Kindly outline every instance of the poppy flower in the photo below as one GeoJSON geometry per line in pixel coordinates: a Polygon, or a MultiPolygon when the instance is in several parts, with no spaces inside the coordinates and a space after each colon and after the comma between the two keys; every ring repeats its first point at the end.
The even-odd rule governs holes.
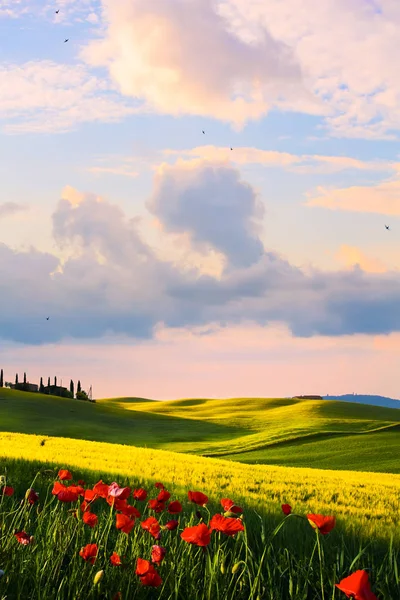
{"type": "Polygon", "coordinates": [[[115,552],[114,551],[110,558],[111,565],[118,566],[122,565],[122,562],[120,556],[115,552]]]}
{"type": "Polygon", "coordinates": [[[157,513],[159,513],[165,510],[166,507],[164,502],[161,502],[157,499],[153,499],[149,501],[149,507],[157,513]]]}
{"type": "Polygon", "coordinates": [[[80,486],[85,486],[85,481],[81,479],[80,480],[79,478],[78,483],[80,486]]]}
{"type": "Polygon", "coordinates": [[[153,563],[161,563],[164,558],[166,553],[166,549],[158,545],[153,545],[152,548],[151,555],[151,559],[153,563]]]}
{"type": "Polygon", "coordinates": [[[231,537],[241,531],[244,531],[244,526],[241,520],[236,518],[229,518],[217,513],[212,518],[210,522],[210,529],[219,531],[231,537]]]}
{"type": "Polygon", "coordinates": [[[133,528],[135,523],[135,519],[122,514],[117,514],[116,517],[116,528],[127,534],[129,534],[132,529],[133,528]]]}
{"type": "Polygon", "coordinates": [[[69,471],[65,469],[61,469],[58,473],[58,478],[61,480],[72,480],[72,475],[69,471]]]}
{"type": "Polygon", "coordinates": [[[204,506],[208,501],[208,497],[204,494],[202,492],[194,491],[189,491],[188,493],[188,497],[189,501],[194,503],[198,505],[204,506]]]}
{"type": "Polygon", "coordinates": [[[157,497],[157,500],[160,502],[165,502],[169,500],[171,496],[171,495],[166,489],[162,489],[159,493],[157,497]]]}
{"type": "Polygon", "coordinates": [[[131,488],[129,487],[120,488],[116,482],[113,482],[108,488],[108,496],[109,496],[123,500],[127,499],[131,493],[131,488]]]}
{"type": "Polygon", "coordinates": [[[61,491],[63,491],[68,488],[63,484],[57,481],[57,482],[54,483],[52,491],[52,495],[59,495],[57,494],[61,491]]]}
{"type": "Polygon", "coordinates": [[[135,500],[142,501],[146,500],[147,496],[147,492],[145,489],[141,488],[134,490],[133,495],[133,497],[135,500]]]}
{"type": "Polygon", "coordinates": [[[141,522],[141,527],[152,535],[155,540],[159,539],[161,534],[161,528],[159,522],[153,517],[148,517],[145,521],[141,522]]]}
{"type": "Polygon", "coordinates": [[[85,491],[83,487],[79,485],[70,485],[68,489],[75,492],[79,495],[83,497],[84,497],[85,491]]]}
{"type": "Polygon", "coordinates": [[[24,545],[28,545],[33,541],[33,537],[28,534],[24,531],[19,531],[14,534],[15,537],[20,544],[24,545]]]}
{"type": "Polygon", "coordinates": [[[322,534],[324,535],[329,533],[335,526],[336,522],[335,516],[325,516],[318,514],[307,514],[307,518],[311,526],[322,534]]]}
{"type": "Polygon", "coordinates": [[[97,544],[87,544],[86,546],[82,547],[79,553],[80,556],[86,561],[92,563],[90,564],[94,564],[95,561],[97,556],[98,551],[98,547],[97,544]]]}
{"type": "Polygon", "coordinates": [[[179,514],[181,511],[182,513],[182,506],[180,502],[178,501],[174,501],[170,503],[168,507],[168,512],[171,514],[179,514]]]}
{"type": "Polygon", "coordinates": [[[14,488],[9,486],[5,486],[0,490],[0,494],[10,497],[14,494],[14,488]]]}
{"type": "Polygon", "coordinates": [[[121,512],[127,516],[133,516],[139,518],[140,518],[141,514],[140,513],[136,507],[129,505],[126,500],[122,500],[116,499],[114,505],[114,507],[116,510],[121,512]]]}
{"type": "Polygon", "coordinates": [[[162,580],[155,568],[149,561],[139,558],[138,558],[137,562],[136,573],[140,578],[141,583],[146,586],[154,587],[158,587],[162,584],[162,580]]]}
{"type": "Polygon", "coordinates": [[[283,512],[286,516],[290,514],[291,514],[292,510],[291,506],[288,504],[282,504],[281,507],[283,512]]]}
{"type": "Polygon", "coordinates": [[[121,592],[117,592],[113,597],[113,599],[111,600],[122,600],[122,594],[121,592]]]}
{"type": "Polygon", "coordinates": [[[165,486],[160,482],[156,482],[155,485],[156,488],[160,489],[164,489],[165,486]]]}
{"type": "Polygon", "coordinates": [[[34,504],[39,500],[39,496],[37,492],[32,488],[28,489],[25,495],[25,499],[27,500],[29,504],[33,505],[34,504]]]}
{"type": "Polygon", "coordinates": [[[338,589],[345,593],[347,598],[354,598],[354,600],[377,600],[376,595],[371,591],[368,574],[365,570],[357,570],[355,573],[341,580],[339,584],[335,584],[338,589]]]}
{"type": "Polygon", "coordinates": [[[99,497],[106,499],[108,495],[108,491],[109,487],[108,485],[103,483],[100,479],[99,482],[93,486],[93,493],[99,497]]]}
{"type": "Polygon", "coordinates": [[[98,523],[98,519],[97,515],[94,514],[89,511],[85,512],[84,513],[83,518],[83,522],[92,528],[96,526],[98,523]]]}
{"type": "Polygon", "coordinates": [[[179,523],[179,521],[175,520],[171,520],[167,522],[164,527],[168,530],[173,531],[171,530],[175,530],[178,527],[179,523]]]}
{"type": "Polygon", "coordinates": [[[66,490],[61,490],[57,495],[58,500],[62,502],[73,502],[77,501],[79,496],[77,492],[71,489],[67,488],[64,489],[66,490]]]}
{"type": "Polygon", "coordinates": [[[181,538],[188,543],[194,544],[202,547],[206,546],[210,543],[211,539],[211,530],[203,523],[196,526],[186,528],[181,534],[181,538]]]}
{"type": "Polygon", "coordinates": [[[229,512],[237,514],[239,514],[243,513],[243,509],[236,505],[235,504],[231,499],[226,498],[222,498],[220,502],[225,512],[229,512]]]}

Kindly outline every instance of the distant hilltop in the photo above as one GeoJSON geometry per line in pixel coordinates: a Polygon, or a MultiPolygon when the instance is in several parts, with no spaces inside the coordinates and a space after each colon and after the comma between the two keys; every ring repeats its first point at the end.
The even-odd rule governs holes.
{"type": "Polygon", "coordinates": [[[377,395],[348,394],[343,395],[331,395],[323,396],[323,399],[330,400],[336,400],[355,403],[365,404],[389,408],[393,408],[400,409],[400,400],[377,395]]]}

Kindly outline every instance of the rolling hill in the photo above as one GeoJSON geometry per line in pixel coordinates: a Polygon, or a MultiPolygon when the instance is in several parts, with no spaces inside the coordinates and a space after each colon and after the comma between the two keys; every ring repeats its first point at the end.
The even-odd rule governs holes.
{"type": "Polygon", "coordinates": [[[115,398],[98,400],[96,404],[70,399],[16,391],[2,388],[0,392],[0,431],[35,434],[132,445],[212,457],[224,458],[240,462],[278,465],[400,473],[398,457],[400,449],[400,414],[398,410],[338,401],[252,398],[218,399],[192,399],[160,401],[138,398],[115,398]]]}
{"type": "Polygon", "coordinates": [[[343,395],[337,396],[328,395],[323,398],[326,400],[336,400],[355,403],[366,404],[375,406],[379,406],[389,408],[400,409],[400,400],[378,395],[347,394],[343,395]]]}

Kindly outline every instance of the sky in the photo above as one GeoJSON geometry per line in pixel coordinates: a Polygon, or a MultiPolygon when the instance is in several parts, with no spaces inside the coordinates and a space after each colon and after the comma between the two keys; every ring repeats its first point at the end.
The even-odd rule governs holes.
{"type": "Polygon", "coordinates": [[[84,390],[92,384],[94,397],[137,396],[160,399],[196,397],[268,397],[316,394],[366,393],[400,397],[399,361],[400,357],[400,82],[397,61],[400,15],[399,0],[163,0],[0,0],[0,363],[6,381],[14,381],[16,371],[32,382],[56,376],[65,383],[80,379],[84,390]]]}

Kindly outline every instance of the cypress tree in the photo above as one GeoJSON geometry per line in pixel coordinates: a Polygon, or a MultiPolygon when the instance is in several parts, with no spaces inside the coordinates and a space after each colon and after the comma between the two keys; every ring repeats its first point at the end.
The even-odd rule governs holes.
{"type": "Polygon", "coordinates": [[[47,383],[48,387],[50,387],[51,383],[50,382],[50,377],[48,377],[48,385],[47,383]]]}
{"type": "Polygon", "coordinates": [[[24,378],[23,383],[26,384],[27,383],[26,378],[26,372],[24,372],[24,378]]]}
{"type": "Polygon", "coordinates": [[[72,395],[73,398],[74,396],[74,383],[72,379],[71,378],[70,385],[70,392],[72,395]]]}
{"type": "Polygon", "coordinates": [[[40,385],[39,390],[42,394],[44,390],[43,380],[42,376],[40,379],[40,385]]]}
{"type": "Polygon", "coordinates": [[[55,375],[54,380],[54,386],[57,386],[57,378],[55,375]]]}
{"type": "Polygon", "coordinates": [[[3,378],[3,369],[1,369],[0,376],[0,387],[3,387],[4,383],[3,378]]]}
{"type": "Polygon", "coordinates": [[[15,385],[18,385],[18,373],[16,373],[15,381],[15,385]]]}
{"type": "Polygon", "coordinates": [[[77,392],[81,392],[81,384],[79,379],[78,381],[77,388],[77,392]]]}

